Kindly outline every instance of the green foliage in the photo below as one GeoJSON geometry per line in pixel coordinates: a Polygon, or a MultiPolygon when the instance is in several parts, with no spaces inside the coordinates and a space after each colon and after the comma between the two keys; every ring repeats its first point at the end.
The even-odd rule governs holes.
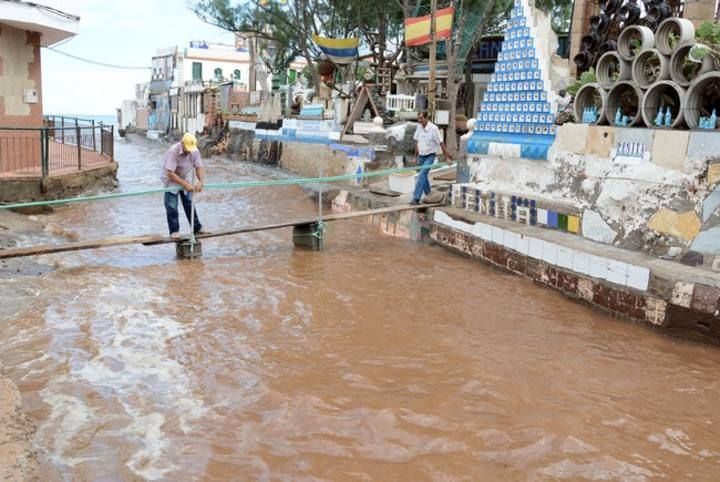
{"type": "Polygon", "coordinates": [[[547,14],[551,16],[551,23],[553,30],[557,33],[569,33],[573,6],[573,0],[535,0],[535,6],[547,14]]]}
{"type": "Polygon", "coordinates": [[[720,26],[718,23],[711,21],[705,21],[698,28],[695,33],[696,40],[701,43],[707,44],[713,48],[720,46],[720,26]]]}
{"type": "Polygon", "coordinates": [[[670,48],[674,50],[678,45],[679,41],[679,37],[674,32],[670,32],[668,35],[668,44],[670,48]]]}
{"type": "Polygon", "coordinates": [[[597,79],[594,68],[590,68],[590,69],[582,73],[579,78],[572,84],[567,88],[567,92],[574,96],[575,96],[580,88],[584,85],[588,83],[593,83],[597,81],[597,79]]]}
{"type": "Polygon", "coordinates": [[[694,62],[699,63],[703,61],[710,53],[710,48],[704,45],[694,45],[690,50],[688,57],[688,59],[694,62]]]}

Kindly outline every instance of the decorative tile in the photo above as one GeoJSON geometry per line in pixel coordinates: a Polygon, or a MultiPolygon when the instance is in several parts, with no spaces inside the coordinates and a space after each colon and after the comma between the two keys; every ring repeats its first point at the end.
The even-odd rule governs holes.
{"type": "Polygon", "coordinates": [[[548,210],[547,213],[547,225],[550,227],[554,228],[558,228],[559,223],[558,214],[556,211],[548,210]]]}
{"type": "Polygon", "coordinates": [[[530,224],[531,217],[530,208],[526,207],[518,207],[517,210],[516,217],[516,221],[522,223],[526,224],[530,224]]]}
{"type": "Polygon", "coordinates": [[[577,234],[579,234],[580,230],[580,218],[577,216],[569,215],[568,218],[568,222],[567,231],[577,234]]]}
{"type": "Polygon", "coordinates": [[[568,216],[564,214],[558,214],[558,221],[557,225],[558,229],[565,231],[569,230],[568,229],[568,216]]]}
{"type": "Polygon", "coordinates": [[[537,223],[538,225],[547,226],[548,224],[548,211],[544,209],[537,209],[537,223]]]}

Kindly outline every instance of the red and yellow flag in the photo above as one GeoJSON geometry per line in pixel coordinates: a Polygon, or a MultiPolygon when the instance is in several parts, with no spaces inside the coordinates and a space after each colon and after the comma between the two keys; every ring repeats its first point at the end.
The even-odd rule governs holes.
{"type": "MultiPolygon", "coordinates": [[[[405,42],[407,46],[418,46],[431,42],[430,29],[430,15],[410,18],[405,19],[405,42]]],[[[454,10],[452,6],[436,11],[436,39],[440,39],[449,38],[451,35],[454,10]]]]}

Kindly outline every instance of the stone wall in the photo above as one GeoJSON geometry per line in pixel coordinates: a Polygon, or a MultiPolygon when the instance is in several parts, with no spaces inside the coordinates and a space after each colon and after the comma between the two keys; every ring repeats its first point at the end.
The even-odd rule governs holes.
{"type": "Polygon", "coordinates": [[[472,156],[471,169],[474,183],[468,189],[480,191],[480,196],[495,196],[497,208],[491,215],[499,214],[503,200],[507,198],[509,207],[508,218],[515,216],[513,198],[527,201],[529,222],[551,228],[568,230],[575,223],[577,229],[569,231],[593,240],[632,250],[639,250],[658,256],[667,256],[693,264],[718,265],[714,255],[720,255],[720,158],[720,134],[713,132],[696,132],[565,124],[558,129],[556,140],[550,149],[547,162],[541,162],[493,156],[472,156]],[[564,226],[551,219],[565,217],[564,226]]]}
{"type": "Polygon", "coordinates": [[[117,185],[117,174],[118,164],[110,161],[107,165],[72,173],[47,177],[43,179],[37,177],[19,178],[8,178],[0,181],[0,202],[21,202],[67,198],[77,196],[88,191],[114,189],[117,185]]]}

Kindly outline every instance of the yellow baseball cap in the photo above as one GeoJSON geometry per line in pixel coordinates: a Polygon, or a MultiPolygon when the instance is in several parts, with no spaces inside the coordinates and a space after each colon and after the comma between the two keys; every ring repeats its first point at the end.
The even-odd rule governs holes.
{"type": "Polygon", "coordinates": [[[182,138],[181,142],[185,150],[189,152],[193,152],[197,150],[197,140],[195,136],[189,133],[185,133],[182,138]]]}

